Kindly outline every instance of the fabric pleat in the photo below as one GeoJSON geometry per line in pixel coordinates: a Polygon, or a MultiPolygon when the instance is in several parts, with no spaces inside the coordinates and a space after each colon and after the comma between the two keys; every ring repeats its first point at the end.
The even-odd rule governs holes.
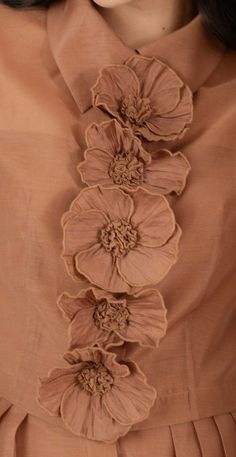
{"type": "Polygon", "coordinates": [[[131,431],[114,444],[108,445],[104,443],[85,439],[74,435],[67,430],[43,421],[43,420],[29,414],[24,410],[0,397],[0,457],[147,457],[147,446],[148,448],[148,457],[236,457],[236,411],[189,422],[145,430],[131,431]]]}
{"type": "Polygon", "coordinates": [[[18,431],[21,425],[27,416],[27,412],[16,406],[11,404],[6,400],[2,398],[0,400],[0,457],[18,457],[17,445],[16,441],[18,431]]]}
{"type": "Polygon", "coordinates": [[[188,451],[189,453],[191,448],[191,457],[202,457],[201,450],[200,450],[198,438],[195,430],[193,422],[189,422],[185,424],[178,424],[170,427],[174,445],[174,450],[173,455],[180,456],[188,455],[187,454],[188,451]]]}
{"type": "Polygon", "coordinates": [[[146,453],[145,449],[148,443],[148,457],[236,457],[236,410],[232,412],[193,421],[148,430],[144,430],[132,432],[120,440],[120,450],[119,457],[146,457],[146,453]]]}
{"type": "Polygon", "coordinates": [[[215,421],[218,428],[219,433],[221,437],[223,447],[226,457],[235,457],[236,455],[236,425],[235,427],[236,421],[236,415],[234,412],[234,414],[230,415],[224,414],[226,415],[215,416],[215,421]]]}
{"type": "Polygon", "coordinates": [[[39,418],[27,413],[17,406],[12,404],[3,398],[0,398],[0,457],[118,457],[116,444],[106,444],[102,442],[95,442],[75,435],[71,433],[65,428],[50,424],[39,418]]]}

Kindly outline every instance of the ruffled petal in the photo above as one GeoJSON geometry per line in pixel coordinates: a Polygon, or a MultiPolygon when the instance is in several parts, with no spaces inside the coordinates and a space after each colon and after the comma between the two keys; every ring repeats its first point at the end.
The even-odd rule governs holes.
{"type": "Polygon", "coordinates": [[[192,95],[190,91],[187,87],[183,87],[182,92],[181,99],[177,106],[174,110],[160,116],[155,116],[155,113],[146,121],[146,125],[150,131],[153,135],[157,135],[159,139],[166,140],[174,140],[176,137],[181,138],[189,127],[192,120],[193,115],[192,104],[192,95]]]}
{"type": "Polygon", "coordinates": [[[115,378],[125,378],[130,375],[130,371],[129,366],[125,363],[118,363],[116,359],[117,359],[117,354],[113,353],[106,352],[103,359],[106,366],[112,373],[115,378]]]}
{"type": "Polygon", "coordinates": [[[108,155],[112,158],[116,152],[121,152],[123,148],[124,144],[124,137],[130,140],[133,138],[132,133],[129,129],[122,128],[120,124],[114,119],[107,121],[103,122],[99,125],[94,123],[87,129],[86,134],[86,141],[89,148],[94,148],[106,151],[108,155]]]}
{"type": "Polygon", "coordinates": [[[111,119],[113,120],[103,122],[100,124],[92,123],[87,129],[85,134],[86,136],[86,143],[89,149],[92,148],[100,149],[107,152],[110,157],[113,157],[114,151],[118,148],[117,139],[117,135],[112,135],[112,130],[116,131],[116,126],[119,123],[115,119],[111,119]]]}
{"type": "Polygon", "coordinates": [[[101,186],[97,185],[82,190],[76,198],[72,203],[69,212],[69,216],[74,213],[80,213],[81,211],[94,210],[99,211],[103,213],[111,220],[122,218],[128,221],[133,211],[133,203],[131,197],[120,189],[116,187],[112,187],[108,189],[101,186]]]}
{"type": "Polygon", "coordinates": [[[67,256],[70,255],[75,255],[79,250],[87,249],[91,247],[98,242],[98,235],[102,227],[108,223],[109,221],[103,212],[95,210],[88,210],[76,215],[68,220],[64,227],[64,245],[63,255],[67,256]]]}
{"type": "Polygon", "coordinates": [[[144,121],[146,122],[142,125],[144,126],[134,126],[133,128],[134,134],[140,137],[143,137],[143,139],[150,142],[155,141],[155,142],[163,140],[166,140],[167,142],[167,137],[162,135],[161,130],[156,129],[156,132],[153,132],[149,121],[144,121]]]}
{"type": "Polygon", "coordinates": [[[127,364],[130,370],[130,377],[116,379],[112,389],[103,396],[104,405],[111,416],[118,422],[125,425],[131,425],[141,421],[147,418],[156,398],[156,391],[152,386],[148,385],[145,376],[134,362],[128,362],[127,364]]]}
{"type": "Polygon", "coordinates": [[[76,374],[80,368],[85,364],[81,363],[78,363],[73,366],[65,368],[55,368],[50,371],[47,377],[39,379],[38,399],[41,406],[45,409],[52,415],[59,415],[61,402],[64,392],[73,385],[75,384],[75,378],[76,374]]]}
{"type": "Polygon", "coordinates": [[[150,58],[139,56],[132,56],[127,62],[128,66],[133,69],[140,82],[142,96],[150,98],[152,103],[152,108],[157,116],[167,113],[175,109],[180,100],[180,89],[183,85],[183,83],[174,71],[169,67],[155,58],[150,58]]]}
{"type": "Polygon", "coordinates": [[[76,296],[72,296],[66,292],[64,292],[58,296],[57,303],[59,308],[62,312],[64,316],[65,317],[71,321],[72,321],[76,314],[80,309],[87,308],[93,308],[92,299],[87,289],[82,289],[76,296]]]}
{"type": "Polygon", "coordinates": [[[109,175],[108,170],[109,172],[109,166],[112,159],[110,155],[105,151],[98,149],[94,148],[90,148],[85,151],[85,160],[80,163],[77,168],[78,172],[79,172],[83,182],[87,184],[92,186],[100,183],[102,185],[108,185],[112,186],[113,182],[109,175]]]}
{"type": "Polygon", "coordinates": [[[193,96],[191,91],[188,86],[184,85],[181,89],[181,95],[180,100],[175,109],[175,110],[171,111],[167,113],[163,114],[163,118],[171,120],[172,119],[178,119],[179,123],[180,123],[182,119],[182,128],[184,123],[186,123],[186,128],[190,126],[188,125],[192,122],[193,116],[193,96]]]}
{"type": "Polygon", "coordinates": [[[170,269],[177,261],[178,249],[179,242],[182,232],[178,224],[174,234],[167,243],[160,247],[155,247],[149,248],[140,245],[133,249],[124,257],[119,258],[117,263],[119,268],[120,273],[126,282],[133,286],[140,287],[157,284],[166,276],[170,269]]]}
{"type": "Polygon", "coordinates": [[[145,178],[144,187],[151,192],[155,191],[162,194],[168,194],[174,191],[177,195],[181,195],[185,187],[186,183],[187,177],[191,168],[190,164],[186,157],[180,152],[172,153],[167,150],[161,150],[153,156],[152,163],[146,167],[145,172],[145,178]]]}
{"type": "Polygon", "coordinates": [[[128,432],[130,427],[123,426],[114,420],[103,406],[102,399],[98,396],[93,396],[83,390],[81,390],[73,386],[66,391],[63,397],[61,409],[62,413],[62,418],[68,429],[78,436],[82,436],[88,439],[107,442],[107,443],[116,441],[121,436],[128,432]]]}
{"type": "Polygon", "coordinates": [[[75,259],[76,265],[77,270],[87,278],[91,283],[108,291],[115,292],[125,292],[129,290],[129,286],[122,277],[121,277],[117,268],[117,262],[113,258],[111,254],[106,252],[104,248],[100,244],[96,244],[91,248],[87,250],[81,252],[77,254],[75,259]]]}
{"type": "Polygon", "coordinates": [[[93,317],[94,311],[94,307],[90,305],[90,308],[86,307],[87,308],[81,308],[76,314],[71,324],[70,329],[70,348],[79,347],[85,347],[96,343],[104,340],[104,332],[98,329],[98,328],[95,324],[93,317]]]}
{"type": "Polygon", "coordinates": [[[129,323],[126,329],[116,332],[122,337],[131,342],[139,342],[142,346],[157,347],[159,346],[160,340],[166,333],[167,323],[166,315],[167,313],[162,296],[158,290],[148,290],[129,297],[127,300],[130,312],[129,323]]]}
{"type": "Polygon", "coordinates": [[[118,363],[116,359],[117,359],[117,354],[113,352],[109,352],[98,345],[94,346],[89,346],[81,349],[76,347],[73,351],[69,351],[64,354],[64,358],[68,363],[73,364],[78,364],[78,362],[84,362],[93,361],[97,363],[103,363],[112,373],[116,377],[124,377],[128,376],[130,372],[129,368],[126,364],[118,363]]]}
{"type": "Polygon", "coordinates": [[[131,95],[138,96],[140,91],[140,87],[138,79],[132,69],[124,65],[109,65],[102,69],[95,85],[91,88],[93,99],[93,104],[98,107],[106,111],[118,119],[122,122],[122,119],[120,115],[120,105],[122,98],[131,95]]]}
{"type": "Polygon", "coordinates": [[[168,202],[164,196],[160,195],[152,194],[143,189],[139,188],[133,195],[134,205],[135,209],[131,219],[132,223],[138,231],[139,239],[138,243],[143,246],[156,247],[163,245],[170,237],[173,233],[175,228],[175,219],[174,214],[168,202]]]}

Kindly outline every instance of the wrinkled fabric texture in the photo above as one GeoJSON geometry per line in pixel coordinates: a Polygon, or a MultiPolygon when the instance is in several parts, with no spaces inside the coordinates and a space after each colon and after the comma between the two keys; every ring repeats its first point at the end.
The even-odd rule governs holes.
{"type": "MultiPolygon", "coordinates": [[[[236,326],[235,210],[236,192],[235,124],[236,62],[235,52],[226,49],[205,31],[198,16],[182,29],[134,51],[124,45],[107,25],[89,0],[66,0],[54,5],[47,10],[36,8],[25,11],[16,11],[0,5],[0,82],[2,86],[0,114],[0,157],[1,177],[0,186],[1,220],[0,252],[2,265],[0,276],[1,296],[0,392],[1,396],[0,454],[7,457],[50,455],[72,456],[76,452],[82,456],[138,457],[162,455],[180,457],[199,456],[208,457],[235,456],[236,360],[235,330],[236,326]],[[132,287],[153,283],[153,276],[161,278],[156,295],[162,319],[155,313],[155,324],[160,323],[160,333],[140,331],[134,325],[132,335],[118,330],[101,342],[106,346],[112,338],[114,352],[138,365],[158,394],[149,415],[138,423],[134,420],[129,432],[114,444],[100,443],[69,433],[60,417],[50,416],[37,402],[37,383],[54,367],[64,371],[68,364],[61,358],[70,344],[74,344],[74,331],[79,322],[78,296],[85,286],[80,273],[95,281],[95,286],[108,286],[108,295],[114,288],[127,298],[132,287]],[[82,224],[81,211],[66,221],[62,217],[88,182],[95,194],[102,180],[106,184],[102,193],[108,195],[111,183],[116,188],[112,192],[124,199],[120,185],[132,187],[142,180],[144,187],[139,193],[139,200],[131,205],[132,196],[127,197],[129,212],[124,204],[118,211],[126,211],[121,227],[107,218],[102,238],[109,258],[111,249],[122,255],[123,244],[109,245],[110,235],[127,231],[131,248],[136,240],[130,208],[145,202],[147,214],[154,194],[165,210],[161,215],[162,239],[157,241],[158,233],[142,219],[142,236],[166,248],[175,240],[164,266],[156,254],[158,246],[153,248],[154,270],[144,263],[136,272],[117,255],[121,265],[104,278],[87,246],[84,252],[77,246],[65,258],[61,257],[63,237],[73,222],[82,224]],[[122,107],[123,125],[118,127],[106,106],[93,107],[94,95],[91,91],[103,76],[102,68],[117,65],[123,69],[125,61],[130,63],[130,76],[137,82],[136,93],[123,97],[122,107]],[[173,78],[172,102],[166,108],[165,77],[162,103],[151,120],[151,100],[136,63],[137,54],[143,57],[147,83],[152,80],[154,66],[160,65],[172,83],[172,69],[184,84],[180,87],[173,78]],[[144,145],[137,140],[133,143],[126,130],[131,125],[146,121],[146,127],[136,135],[144,145]],[[116,158],[120,144],[135,148],[135,155],[116,158]],[[193,120],[190,127],[189,96],[185,83],[193,93],[193,120]],[[173,129],[167,131],[166,111],[174,115],[173,129]],[[98,130],[103,125],[103,142],[97,146],[98,130]],[[162,296],[165,302],[167,326],[163,320],[162,296]],[[112,148],[108,150],[107,136],[112,134],[112,148]],[[95,149],[95,159],[91,168],[91,150],[95,149]],[[158,189],[153,187],[157,177],[161,180],[158,189]],[[150,131],[158,142],[150,143],[150,131]],[[58,296],[63,297],[64,303],[57,303],[58,296]]],[[[99,206],[89,213],[92,229],[105,213],[99,206]]],[[[74,421],[70,389],[65,398],[70,407],[63,416],[74,421]]],[[[91,241],[92,231],[84,231],[80,242],[91,241]]],[[[120,322],[127,313],[119,314],[113,306],[112,315],[120,322]]],[[[96,322],[101,322],[100,306],[96,314],[96,322]]],[[[154,84],[157,94],[161,87],[154,84]]],[[[146,255],[149,248],[144,242],[146,255]]],[[[135,325],[140,325],[141,315],[135,325]]]]}

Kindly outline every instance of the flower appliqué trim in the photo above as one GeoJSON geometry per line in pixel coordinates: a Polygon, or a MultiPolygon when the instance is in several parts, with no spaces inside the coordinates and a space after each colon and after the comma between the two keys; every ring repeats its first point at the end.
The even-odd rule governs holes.
{"type": "Polygon", "coordinates": [[[120,352],[125,355],[126,343],[157,349],[167,330],[167,310],[163,298],[155,286],[164,279],[177,260],[182,232],[167,199],[169,194],[181,195],[186,185],[187,178],[191,168],[188,159],[179,151],[173,152],[160,146],[160,141],[170,141],[182,138],[189,128],[193,117],[193,97],[189,88],[169,66],[154,57],[144,57],[135,55],[121,65],[108,65],[102,68],[95,84],[91,89],[94,108],[102,110],[110,119],[99,124],[91,123],[85,131],[86,145],[83,161],[77,166],[82,182],[87,186],[81,190],[61,218],[63,234],[61,258],[69,275],[78,285],[78,293],[74,295],[62,291],[57,300],[57,304],[68,324],[68,352],[63,355],[68,364],[65,368],[53,368],[47,376],[39,380],[38,401],[49,414],[61,417],[66,427],[75,435],[111,444],[127,433],[133,425],[146,419],[156,399],[157,393],[153,386],[149,385],[143,372],[133,360],[122,360],[120,352]]]}
{"type": "Polygon", "coordinates": [[[151,192],[166,194],[173,192],[180,196],[185,186],[187,177],[191,168],[189,162],[181,152],[171,153],[170,151],[163,149],[151,154],[144,149],[140,140],[134,136],[130,129],[124,128],[115,120],[110,120],[99,125],[95,124],[90,125],[86,132],[86,140],[88,148],[84,152],[85,160],[80,163],[77,168],[84,183],[90,186],[98,184],[107,187],[114,185],[120,186],[130,190],[134,190],[141,186],[151,192]]]}
{"type": "Polygon", "coordinates": [[[105,188],[99,185],[89,187],[82,190],[72,203],[69,211],[64,214],[61,221],[64,235],[63,242],[64,247],[62,256],[69,274],[76,280],[81,279],[81,275],[86,278],[93,284],[107,291],[116,293],[127,292],[131,291],[133,286],[139,288],[156,284],[164,278],[172,266],[177,261],[178,245],[182,232],[175,220],[174,214],[167,201],[163,195],[153,194],[139,187],[134,193],[129,194],[117,187],[105,188]]]}
{"type": "Polygon", "coordinates": [[[128,59],[124,65],[108,65],[102,69],[95,84],[92,88],[93,104],[115,118],[123,125],[131,128],[134,134],[148,141],[158,141],[162,140],[167,141],[182,137],[188,129],[192,121],[193,115],[192,93],[189,88],[169,66],[158,60],[154,57],[133,56],[128,59]]]}
{"type": "Polygon", "coordinates": [[[96,343],[107,349],[112,346],[121,345],[124,341],[131,342],[138,342],[141,346],[154,347],[159,347],[160,339],[165,335],[167,326],[166,311],[163,299],[159,291],[155,289],[149,289],[138,292],[132,295],[124,294],[113,295],[100,289],[94,288],[89,288],[80,291],[75,297],[67,293],[62,293],[59,297],[57,303],[65,318],[70,321],[69,330],[69,349],[81,348],[92,345],[96,343]]]}
{"type": "Polygon", "coordinates": [[[116,354],[106,351],[99,347],[95,346],[67,352],[64,356],[65,360],[69,363],[69,367],[52,369],[47,377],[40,379],[38,394],[38,400],[41,405],[49,414],[61,417],[66,427],[77,436],[85,437],[89,439],[111,443],[127,433],[132,425],[147,418],[156,398],[156,390],[148,384],[145,376],[135,362],[131,361],[119,364],[116,360],[116,354]]]}

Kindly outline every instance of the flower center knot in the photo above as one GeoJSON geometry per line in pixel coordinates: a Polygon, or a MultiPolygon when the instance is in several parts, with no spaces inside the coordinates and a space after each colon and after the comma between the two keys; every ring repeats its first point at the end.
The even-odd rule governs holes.
{"type": "Polygon", "coordinates": [[[96,325],[99,329],[108,330],[119,330],[124,329],[128,325],[130,312],[125,301],[109,303],[108,301],[104,299],[97,303],[95,311],[93,315],[94,320],[96,325]]]}
{"type": "Polygon", "coordinates": [[[122,185],[127,185],[132,187],[136,187],[143,182],[144,164],[131,152],[124,152],[116,155],[110,163],[109,170],[109,174],[115,184],[122,185]]]}
{"type": "Polygon", "coordinates": [[[102,363],[88,362],[86,366],[81,370],[77,377],[79,382],[85,390],[92,394],[98,395],[102,395],[111,389],[112,385],[113,385],[114,379],[111,373],[102,363]]]}
{"type": "Polygon", "coordinates": [[[101,240],[102,244],[106,251],[111,253],[115,257],[119,257],[123,256],[131,249],[136,246],[137,240],[137,232],[130,223],[123,219],[118,219],[107,224],[101,231],[101,240]]]}
{"type": "Polygon", "coordinates": [[[132,125],[133,124],[140,126],[144,123],[144,121],[150,117],[152,112],[150,98],[142,98],[138,96],[132,94],[123,97],[120,104],[120,113],[125,122],[132,125]]]}

